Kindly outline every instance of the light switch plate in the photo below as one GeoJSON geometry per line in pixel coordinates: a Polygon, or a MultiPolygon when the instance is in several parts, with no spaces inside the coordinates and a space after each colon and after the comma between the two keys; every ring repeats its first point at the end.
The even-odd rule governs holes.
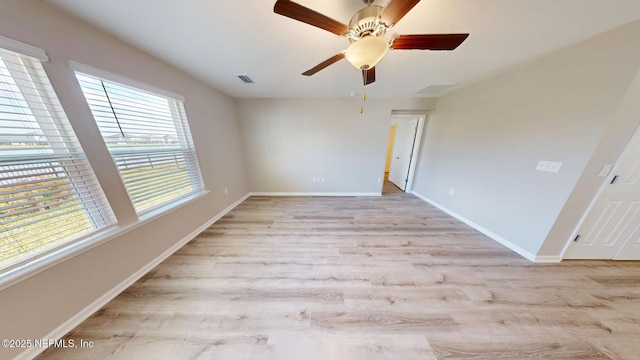
{"type": "Polygon", "coordinates": [[[559,162],[549,161],[541,161],[543,160],[539,161],[536,167],[537,172],[538,171],[542,171],[547,172],[558,173],[563,163],[559,162]]]}
{"type": "Polygon", "coordinates": [[[600,173],[599,174],[600,177],[604,177],[608,176],[611,171],[612,167],[612,165],[608,164],[606,165],[604,165],[600,173]]]}

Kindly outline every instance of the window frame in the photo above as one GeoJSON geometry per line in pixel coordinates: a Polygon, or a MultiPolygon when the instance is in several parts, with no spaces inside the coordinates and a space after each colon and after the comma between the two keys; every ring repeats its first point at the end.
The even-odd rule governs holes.
{"type": "MultiPolygon", "coordinates": [[[[43,193],[45,197],[58,194],[51,198],[56,206],[81,206],[80,210],[74,210],[74,215],[79,211],[84,214],[87,226],[93,227],[84,231],[75,231],[64,236],[64,240],[56,243],[56,237],[60,232],[43,237],[44,246],[36,248],[34,252],[19,257],[5,264],[0,266],[0,290],[19,277],[50,266],[52,259],[60,259],[72,249],[92,243],[95,238],[102,237],[114,231],[118,227],[118,222],[91,164],[51,82],[44,65],[48,58],[43,50],[21,42],[0,36],[0,48],[8,52],[3,55],[7,73],[30,111],[23,116],[30,116],[34,120],[21,120],[17,125],[23,122],[26,130],[30,121],[36,121],[48,143],[47,151],[37,156],[24,156],[3,158],[4,174],[10,174],[14,171],[22,177],[38,174],[43,165],[37,165],[31,171],[29,166],[22,170],[20,162],[26,161],[35,164],[48,164],[52,168],[42,173],[57,176],[66,174],[63,178],[70,192],[65,196],[66,190],[48,190],[43,193]],[[17,160],[16,166],[11,164],[17,160]]],[[[38,203],[33,200],[22,202],[29,199],[27,194],[17,197],[21,202],[17,205],[7,205],[10,215],[13,208],[38,203]]],[[[53,178],[38,180],[38,188],[48,189],[53,178]]],[[[52,215],[43,214],[46,219],[58,218],[54,208],[52,215]]],[[[14,229],[21,229],[29,224],[41,224],[42,219],[14,229]]],[[[27,214],[26,209],[17,211],[27,214]]],[[[80,230],[84,227],[73,225],[80,230]]],[[[37,208],[47,208],[40,204],[37,208]]],[[[33,191],[26,187],[24,191],[33,191]]]]}
{"type": "MultiPolygon", "coordinates": [[[[204,196],[209,193],[206,186],[202,173],[198,156],[189,121],[186,114],[185,103],[185,99],[182,95],[135,80],[104,70],[72,60],[67,60],[68,67],[75,73],[79,73],[128,87],[157,96],[163,97],[169,100],[175,100],[182,103],[180,109],[176,109],[170,104],[170,109],[175,123],[176,115],[183,118],[179,120],[186,123],[186,128],[192,148],[198,175],[201,188],[158,205],[139,211],[136,210],[131,197],[127,189],[126,194],[139,220],[143,220],[157,216],[183,204],[204,196]],[[181,114],[176,114],[176,110],[181,110],[181,114]]],[[[124,180],[114,157],[105,141],[106,148],[113,161],[118,173],[120,179],[124,186],[124,180]]],[[[91,111],[92,118],[98,127],[96,120],[93,116],[93,112],[91,111]]],[[[178,132],[185,131],[185,128],[178,128],[178,132]]],[[[79,87],[82,91],[79,81],[76,77],[79,87]]],[[[83,98],[88,107],[88,102],[83,98]]],[[[104,138],[101,131],[100,135],[104,138]]]]}
{"type": "MultiPolygon", "coordinates": [[[[0,269],[0,291],[6,289],[59,264],[127,234],[158,219],[204,198],[210,194],[202,177],[204,189],[141,215],[132,212],[128,215],[115,207],[111,207],[117,221],[112,225],[77,239],[63,243],[37,255],[0,269]]],[[[184,102],[184,97],[178,94],[80,63],[73,60],[66,60],[69,70],[77,71],[100,77],[161,95],[173,98],[184,102]]],[[[48,79],[55,91],[55,86],[47,74],[47,64],[49,59],[45,51],[41,48],[0,35],[0,47],[35,58],[40,60],[48,79]]],[[[75,134],[81,148],[83,143],[82,133],[76,133],[72,120],[70,126],[75,134]]],[[[107,201],[111,201],[110,193],[106,192],[107,201]]],[[[80,96],[82,96],[81,88],[77,84],[80,96]]],[[[64,109],[65,103],[58,99],[64,109]]],[[[197,231],[185,238],[191,238],[197,231]]],[[[99,183],[101,178],[96,173],[99,183]]],[[[129,199],[127,194],[125,192],[125,199],[129,199]]],[[[105,145],[104,151],[109,152],[105,145]]],[[[91,159],[87,159],[91,165],[91,159]]]]}

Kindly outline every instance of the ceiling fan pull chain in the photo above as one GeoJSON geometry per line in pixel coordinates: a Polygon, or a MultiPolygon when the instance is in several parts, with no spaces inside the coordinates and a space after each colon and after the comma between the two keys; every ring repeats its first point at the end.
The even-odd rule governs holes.
{"type": "Polygon", "coordinates": [[[363,85],[362,102],[360,110],[360,114],[363,114],[364,110],[364,103],[366,100],[366,92],[365,87],[367,83],[367,71],[363,71],[363,75],[364,79],[363,85]]]}
{"type": "Polygon", "coordinates": [[[364,104],[366,100],[366,93],[364,93],[364,85],[363,88],[362,103],[360,113],[362,114],[364,110],[364,104]]]}

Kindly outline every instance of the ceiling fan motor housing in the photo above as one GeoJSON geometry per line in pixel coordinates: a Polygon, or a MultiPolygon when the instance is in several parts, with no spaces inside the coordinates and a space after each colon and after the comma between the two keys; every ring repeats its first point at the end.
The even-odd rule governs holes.
{"type": "Polygon", "coordinates": [[[349,32],[345,35],[351,43],[355,42],[367,36],[384,36],[390,27],[381,22],[381,13],[383,9],[381,6],[375,5],[371,5],[363,8],[356,13],[352,18],[349,24],[349,32]]]}

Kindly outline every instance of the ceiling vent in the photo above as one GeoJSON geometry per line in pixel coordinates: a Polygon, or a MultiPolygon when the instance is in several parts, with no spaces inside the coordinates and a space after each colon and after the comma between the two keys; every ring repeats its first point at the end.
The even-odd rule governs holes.
{"type": "Polygon", "coordinates": [[[435,94],[456,85],[456,84],[451,83],[449,84],[432,84],[418,91],[417,94],[435,94]]]}
{"type": "Polygon", "coordinates": [[[236,76],[242,81],[247,84],[253,84],[254,82],[248,75],[244,74],[237,74],[236,76]]]}

